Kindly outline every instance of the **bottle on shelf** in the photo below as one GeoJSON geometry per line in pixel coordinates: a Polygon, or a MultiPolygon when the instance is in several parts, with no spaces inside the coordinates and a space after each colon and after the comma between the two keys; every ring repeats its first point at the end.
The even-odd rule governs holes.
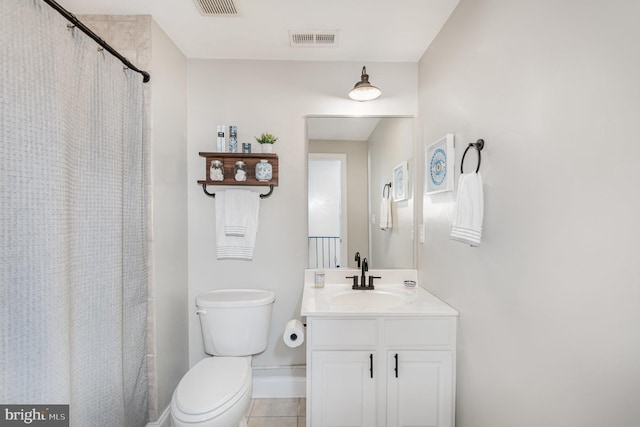
{"type": "Polygon", "coordinates": [[[229,126],[229,152],[234,153],[238,152],[237,131],[237,126],[229,126]]]}

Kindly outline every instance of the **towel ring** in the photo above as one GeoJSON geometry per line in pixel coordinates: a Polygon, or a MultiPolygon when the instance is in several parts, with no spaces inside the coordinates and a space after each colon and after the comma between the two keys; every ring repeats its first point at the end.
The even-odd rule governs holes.
{"type": "Polygon", "coordinates": [[[385,183],[382,194],[383,199],[385,198],[389,198],[390,196],[390,192],[392,187],[392,183],[387,183],[386,185],[385,183]],[[387,194],[385,197],[385,192],[387,192],[387,194]],[[385,190],[389,189],[388,190],[388,191],[385,190]]]}
{"type": "Polygon", "coordinates": [[[484,141],[483,139],[479,139],[474,143],[469,143],[463,154],[461,162],[461,173],[464,173],[463,167],[464,163],[464,159],[466,155],[468,150],[472,147],[473,147],[477,150],[478,156],[478,162],[477,167],[475,172],[478,173],[479,169],[480,169],[481,159],[481,152],[484,147],[484,141]]]}
{"type": "MultiPolygon", "coordinates": [[[[274,185],[269,185],[269,190],[266,194],[261,194],[258,196],[262,199],[270,197],[272,194],[274,189],[274,185]]],[[[202,184],[202,187],[205,194],[210,197],[215,198],[215,193],[211,193],[206,189],[207,184],[202,184]]]]}

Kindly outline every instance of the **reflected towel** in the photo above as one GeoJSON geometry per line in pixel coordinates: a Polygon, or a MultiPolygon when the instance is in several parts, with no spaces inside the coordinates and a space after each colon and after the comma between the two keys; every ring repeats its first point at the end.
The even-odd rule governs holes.
{"type": "Polygon", "coordinates": [[[483,196],[482,179],[480,173],[463,173],[460,177],[458,187],[457,200],[456,209],[454,213],[450,238],[473,246],[479,246],[481,242],[483,217],[483,196]]]}
{"type": "Polygon", "coordinates": [[[242,236],[236,235],[228,235],[225,230],[226,226],[226,214],[228,198],[228,192],[237,190],[216,191],[215,206],[216,204],[216,229],[217,259],[229,259],[252,260],[253,256],[258,225],[259,207],[259,193],[255,192],[247,191],[254,201],[243,213],[247,220],[244,234],[242,236]]]}
{"type": "Polygon", "coordinates": [[[393,226],[391,201],[390,197],[383,197],[381,201],[379,216],[380,216],[380,229],[383,230],[391,229],[393,226]]]}

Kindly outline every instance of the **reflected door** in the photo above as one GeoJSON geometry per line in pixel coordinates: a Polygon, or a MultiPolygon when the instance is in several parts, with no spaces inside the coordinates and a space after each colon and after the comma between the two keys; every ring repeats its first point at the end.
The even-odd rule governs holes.
{"type": "Polygon", "coordinates": [[[336,268],[347,265],[343,248],[346,247],[346,221],[342,220],[346,217],[346,156],[342,154],[309,154],[308,171],[308,222],[309,268],[336,268]]]}

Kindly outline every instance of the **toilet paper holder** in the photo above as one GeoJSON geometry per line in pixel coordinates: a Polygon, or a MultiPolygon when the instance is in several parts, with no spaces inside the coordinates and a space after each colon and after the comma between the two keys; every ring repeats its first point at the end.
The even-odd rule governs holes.
{"type": "Polygon", "coordinates": [[[286,346],[293,348],[300,346],[304,341],[304,328],[307,326],[300,321],[301,320],[292,319],[285,326],[283,334],[283,340],[286,346]]]}

